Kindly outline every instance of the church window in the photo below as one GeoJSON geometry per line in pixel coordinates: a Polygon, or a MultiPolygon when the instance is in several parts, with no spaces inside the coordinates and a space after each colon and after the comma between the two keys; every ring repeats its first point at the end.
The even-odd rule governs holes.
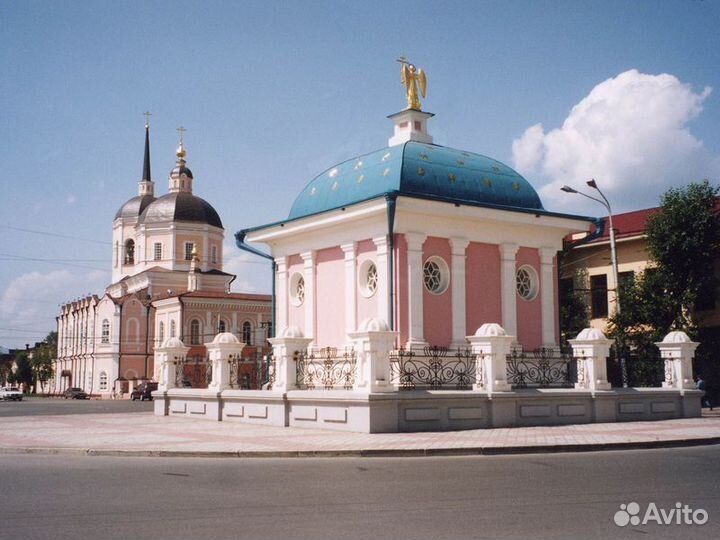
{"type": "Polygon", "coordinates": [[[193,259],[192,251],[193,253],[194,244],[191,242],[185,242],[184,247],[184,252],[185,260],[189,261],[193,259]]]}
{"type": "Polygon", "coordinates": [[[125,251],[124,264],[129,265],[135,264],[134,263],[135,245],[134,240],[130,239],[125,242],[125,251]]]}
{"type": "Polygon", "coordinates": [[[158,327],[158,342],[161,347],[164,341],[165,327],[164,322],[160,321],[158,327]]]}
{"type": "Polygon", "coordinates": [[[292,276],[290,280],[290,291],[289,289],[291,303],[296,307],[302,305],[304,301],[305,295],[305,284],[303,275],[299,272],[295,272],[292,276]]]}
{"type": "Polygon", "coordinates": [[[161,261],[162,259],[162,243],[158,242],[154,243],[154,260],[157,261],[161,261]]]}
{"type": "Polygon", "coordinates": [[[107,373],[104,371],[100,373],[99,378],[99,387],[100,391],[106,391],[108,388],[108,377],[107,373]]]}
{"type": "Polygon", "coordinates": [[[374,262],[369,259],[361,264],[359,274],[359,286],[362,296],[369,298],[373,296],[377,290],[378,280],[378,275],[377,268],[374,262]]]}
{"type": "Polygon", "coordinates": [[[170,337],[176,337],[176,324],[175,320],[172,320],[170,323],[170,337]]]}
{"type": "Polygon", "coordinates": [[[104,344],[108,344],[110,341],[110,322],[106,319],[102,321],[101,336],[101,342],[104,344]]]}
{"type": "Polygon", "coordinates": [[[242,341],[247,345],[251,345],[252,339],[252,325],[249,321],[245,321],[242,326],[242,341]]]}
{"type": "Polygon", "coordinates": [[[224,333],[227,331],[227,327],[226,322],[222,319],[220,319],[218,323],[218,333],[224,333]]]}
{"type": "Polygon", "coordinates": [[[445,292],[449,285],[449,268],[443,259],[436,256],[428,258],[423,267],[423,276],[425,288],[432,294],[441,294],[445,292]]]}
{"type": "Polygon", "coordinates": [[[216,264],[217,262],[217,246],[213,245],[211,248],[211,262],[212,264],[216,264]]]}
{"type": "Polygon", "coordinates": [[[525,300],[530,301],[535,299],[539,290],[539,280],[536,272],[533,267],[527,265],[523,265],[516,271],[516,289],[519,296],[525,300]]]}
{"type": "Polygon", "coordinates": [[[193,319],[190,324],[190,343],[193,345],[200,345],[200,323],[198,319],[193,319]]]}

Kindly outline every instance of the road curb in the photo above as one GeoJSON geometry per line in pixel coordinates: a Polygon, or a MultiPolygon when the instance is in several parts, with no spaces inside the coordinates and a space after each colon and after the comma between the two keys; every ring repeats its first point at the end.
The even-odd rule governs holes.
{"type": "Polygon", "coordinates": [[[406,457],[461,456],[491,456],[554,453],[572,453],[690,447],[713,445],[720,444],[720,437],[649,441],[633,441],[612,443],[552,445],[530,445],[524,446],[441,448],[391,449],[310,450],[264,451],[216,451],[105,449],[22,447],[0,447],[0,455],[58,455],[116,457],[210,458],[289,458],[406,457]]]}

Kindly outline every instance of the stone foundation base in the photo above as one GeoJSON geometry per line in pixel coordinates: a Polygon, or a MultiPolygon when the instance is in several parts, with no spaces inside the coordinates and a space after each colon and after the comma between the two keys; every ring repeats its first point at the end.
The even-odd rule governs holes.
{"type": "Polygon", "coordinates": [[[467,429],[553,425],[700,417],[700,391],[651,388],[633,388],[594,392],[572,389],[527,389],[489,394],[470,391],[426,391],[422,390],[369,394],[335,390],[297,390],[284,393],[269,391],[226,390],[220,393],[193,389],[173,389],[166,392],[154,392],[155,414],[199,418],[210,420],[280,426],[308,427],[320,429],[369,433],[460,430],[467,429]]]}

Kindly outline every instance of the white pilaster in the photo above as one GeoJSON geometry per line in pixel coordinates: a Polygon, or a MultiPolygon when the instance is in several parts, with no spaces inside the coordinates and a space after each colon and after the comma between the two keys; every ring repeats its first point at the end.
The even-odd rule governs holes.
{"type": "Polygon", "coordinates": [[[357,276],[356,253],[356,241],[340,245],[344,253],[345,293],[345,326],[346,334],[354,333],[357,329],[357,276]]]}
{"type": "Polygon", "coordinates": [[[502,326],[507,334],[513,336],[517,336],[516,273],[516,256],[518,249],[518,245],[514,243],[504,243],[499,245],[501,258],[501,292],[502,326]]]}
{"type": "Polygon", "coordinates": [[[305,298],[304,302],[305,310],[305,335],[311,339],[311,347],[317,345],[316,320],[316,288],[315,253],[314,249],[300,254],[303,261],[303,274],[305,285],[305,298]]]}
{"type": "Polygon", "coordinates": [[[357,372],[353,390],[366,393],[387,392],[394,390],[390,383],[390,352],[394,349],[395,332],[391,332],[384,320],[371,318],[363,322],[358,332],[354,332],[350,335],[357,358],[357,372]]]}
{"type": "Polygon", "coordinates": [[[388,320],[389,307],[388,292],[388,269],[389,245],[387,240],[387,236],[380,236],[372,239],[376,247],[376,265],[378,277],[376,294],[377,296],[377,318],[384,321],[388,320]]]}
{"type": "Polygon", "coordinates": [[[600,390],[609,390],[611,386],[607,379],[607,370],[606,366],[612,340],[607,339],[601,331],[593,328],[586,328],[579,333],[576,339],[569,340],[573,350],[573,355],[577,362],[577,381],[574,388],[589,390],[593,392],[600,390]]]}
{"type": "MultiPolygon", "coordinates": [[[[287,257],[283,256],[275,259],[276,267],[276,319],[277,329],[283,329],[287,327],[288,323],[288,280],[287,257]]],[[[234,323],[235,333],[238,329],[237,320],[234,314],[234,323]]]]}
{"type": "Polygon", "coordinates": [[[542,331],[542,342],[544,347],[557,347],[556,338],[555,297],[555,286],[556,282],[553,265],[553,261],[557,251],[555,248],[547,247],[541,247],[539,251],[541,267],[540,278],[541,321],[542,331]]]}
{"type": "Polygon", "coordinates": [[[508,335],[502,327],[496,323],[484,323],[476,332],[474,336],[468,336],[466,340],[470,341],[472,353],[476,356],[476,379],[473,389],[490,393],[508,391],[512,389],[507,377],[507,356],[511,351],[511,347],[515,337],[508,335]]]}
{"type": "Polygon", "coordinates": [[[466,333],[466,249],[469,244],[469,240],[465,238],[455,237],[450,238],[451,252],[451,278],[452,300],[452,342],[451,346],[456,348],[467,346],[466,333]]]}
{"type": "Polygon", "coordinates": [[[420,233],[405,233],[407,244],[408,278],[408,300],[409,334],[406,348],[419,347],[423,347],[428,344],[424,339],[423,300],[423,262],[422,258],[423,254],[422,247],[427,235],[420,233]]]}
{"type": "Polygon", "coordinates": [[[272,389],[281,392],[286,392],[297,387],[296,380],[296,369],[295,354],[299,352],[306,352],[311,340],[303,337],[302,332],[296,327],[283,328],[278,337],[268,339],[273,348],[273,355],[275,364],[274,369],[275,378],[272,389]]]}
{"type": "Polygon", "coordinates": [[[208,387],[209,392],[210,391],[219,393],[230,387],[230,365],[231,357],[240,357],[246,344],[240,342],[233,334],[227,332],[219,334],[209,343],[205,343],[208,352],[208,356],[212,366],[212,379],[208,387]]]}
{"type": "Polygon", "coordinates": [[[665,380],[662,387],[669,388],[673,388],[682,391],[686,389],[694,389],[695,385],[692,374],[692,361],[695,351],[700,343],[692,342],[685,332],[679,331],[674,331],[666,335],[662,342],[656,343],[661,353],[661,357],[664,361],[665,375],[665,380]]]}

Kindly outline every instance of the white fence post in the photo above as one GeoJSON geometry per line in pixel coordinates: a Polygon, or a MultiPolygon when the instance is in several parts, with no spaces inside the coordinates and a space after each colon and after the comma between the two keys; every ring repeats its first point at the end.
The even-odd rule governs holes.
{"type": "Polygon", "coordinates": [[[468,336],[467,338],[471,345],[472,352],[476,357],[476,379],[473,390],[483,390],[489,392],[510,391],[511,387],[507,379],[507,357],[510,353],[515,336],[506,335],[505,331],[498,323],[484,323],[476,332],[474,336],[468,336]]]}
{"type": "Polygon", "coordinates": [[[170,337],[162,345],[155,350],[155,358],[160,367],[158,391],[166,391],[176,387],[177,368],[178,362],[184,360],[187,353],[190,349],[177,337],[170,337]]]}
{"type": "Polygon", "coordinates": [[[291,326],[286,328],[280,333],[279,337],[270,338],[269,341],[273,347],[273,354],[275,365],[275,380],[273,384],[273,390],[277,391],[286,392],[296,388],[296,369],[295,354],[298,352],[306,352],[308,346],[312,340],[311,338],[305,338],[299,328],[291,326]]]}
{"type": "Polygon", "coordinates": [[[219,393],[229,387],[230,369],[230,359],[231,355],[239,357],[246,344],[240,342],[236,336],[228,332],[224,332],[216,335],[212,342],[205,344],[208,352],[208,357],[212,367],[212,379],[208,387],[208,389],[219,393]]]}
{"type": "Polygon", "coordinates": [[[572,347],[574,357],[577,363],[577,381],[575,385],[575,389],[584,389],[592,391],[609,390],[611,386],[607,379],[607,360],[612,342],[599,329],[587,328],[580,332],[575,339],[568,340],[572,347]]]}
{"type": "Polygon", "coordinates": [[[359,331],[348,334],[353,344],[356,356],[356,372],[353,390],[370,393],[377,392],[387,392],[393,390],[390,380],[390,353],[393,349],[395,341],[396,333],[389,330],[387,323],[383,319],[375,318],[367,318],[361,325],[359,331]]]}
{"type": "Polygon", "coordinates": [[[662,342],[656,343],[661,352],[661,357],[664,361],[665,382],[663,382],[663,388],[672,388],[680,390],[687,389],[694,389],[695,385],[692,374],[692,361],[696,349],[700,343],[691,341],[685,332],[679,331],[673,331],[666,335],[662,342]]]}

